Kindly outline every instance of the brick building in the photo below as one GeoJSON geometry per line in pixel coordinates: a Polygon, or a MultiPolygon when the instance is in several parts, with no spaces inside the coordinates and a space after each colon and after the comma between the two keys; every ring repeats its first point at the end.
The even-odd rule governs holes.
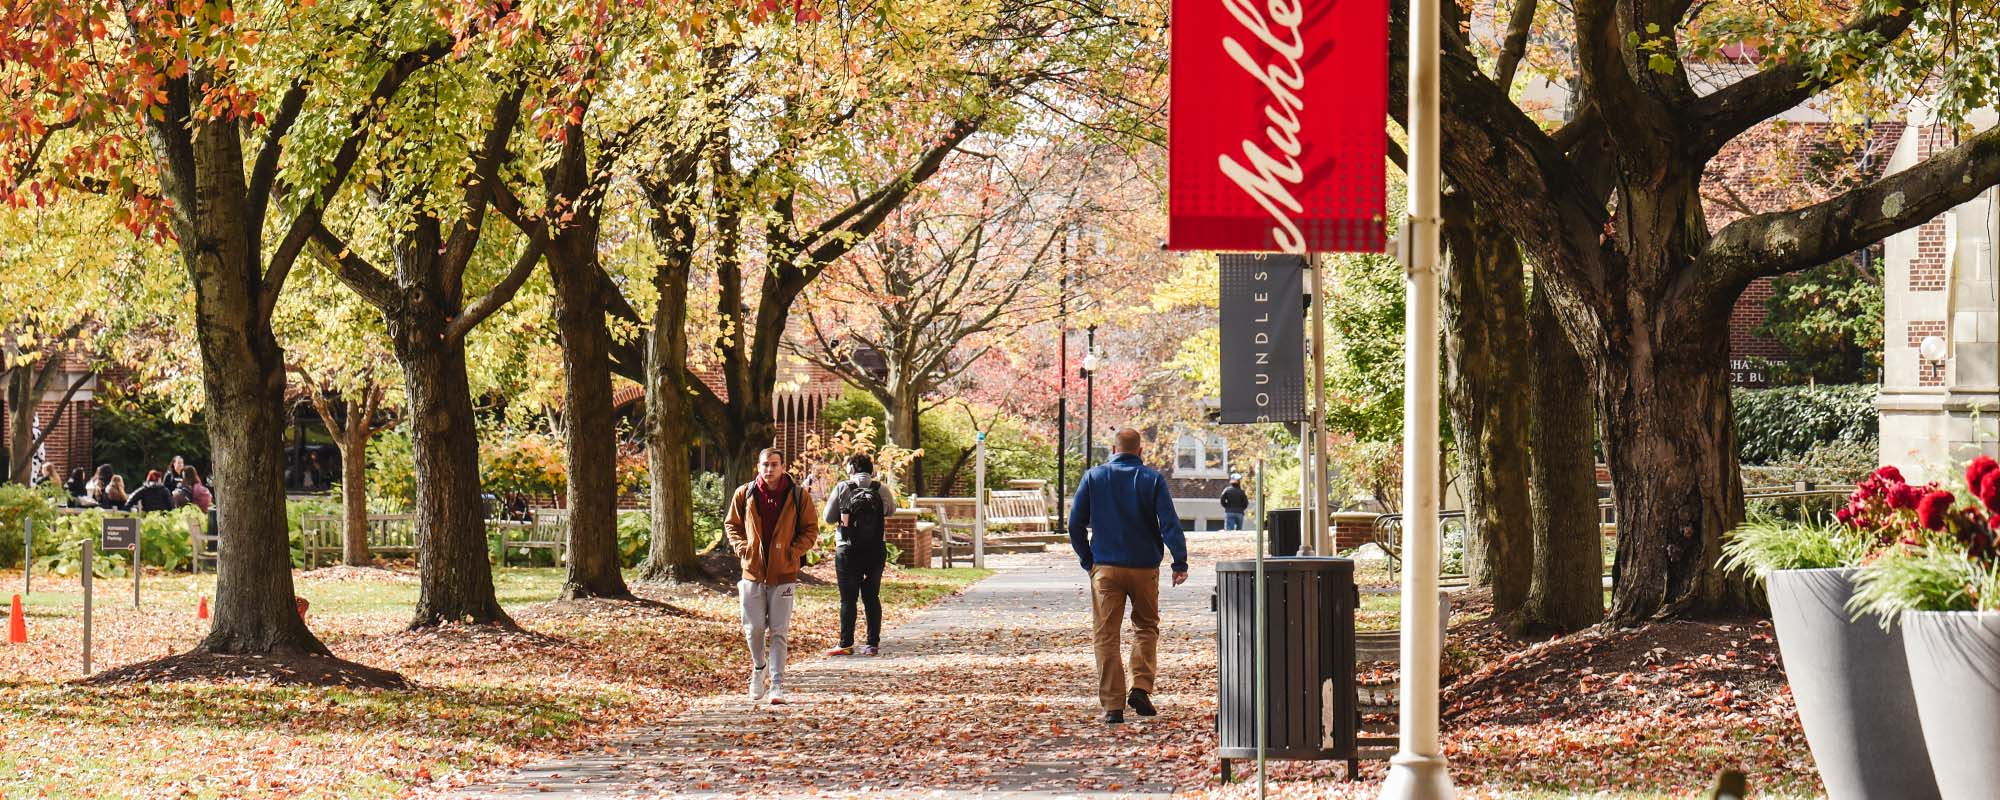
{"type": "MultiPolygon", "coordinates": [[[[1760,125],[1729,143],[1710,164],[1702,188],[1707,221],[1712,232],[1746,215],[1795,208],[1823,200],[1847,186],[1882,176],[1905,131],[1901,123],[1878,123],[1862,128],[1807,117],[1760,125]]],[[[1773,278],[1760,278],[1745,288],[1734,306],[1729,323],[1732,384],[1756,388],[1770,383],[1759,361],[1782,361],[1790,355],[1780,344],[1754,332],[1767,318],[1769,301],[1773,295],[1773,278]]],[[[1879,259],[1878,248],[1870,248],[1852,257],[1865,259],[1871,268],[1879,259]]]]}
{"type": "MultiPolygon", "coordinates": [[[[780,356],[772,413],[777,429],[774,445],[789,454],[796,455],[803,450],[808,434],[827,433],[820,421],[822,411],[843,392],[845,385],[840,376],[795,357],[780,356]]],[[[644,387],[628,384],[614,392],[614,404],[622,414],[636,415],[643,409],[644,387]]],[[[704,383],[721,398],[728,399],[725,382],[718,366],[711,364],[697,368],[697,373],[704,383]]],[[[719,472],[719,458],[703,446],[695,455],[696,468],[719,472]]]]}
{"type": "MultiPolygon", "coordinates": [[[[65,478],[71,469],[79,467],[89,469],[94,466],[92,451],[94,441],[92,423],[98,380],[89,367],[88,361],[81,353],[65,352],[61,370],[42,397],[37,399],[36,430],[46,430],[53,419],[55,427],[48,435],[36,458],[54,463],[65,478]],[[72,397],[68,409],[57,419],[59,404],[66,391],[80,379],[85,383],[72,397]]],[[[0,396],[0,443],[11,442],[13,409],[6,406],[6,399],[0,396]]],[[[5,445],[0,445],[0,452],[5,452],[5,445]]]]}
{"type": "MultiPolygon", "coordinates": [[[[1889,238],[1884,249],[1885,302],[1883,382],[1875,402],[1881,415],[1880,457],[1883,462],[1897,465],[1917,480],[1948,480],[1959,465],[1980,453],[2000,455],[2000,337],[2000,280],[1996,280],[1995,234],[2000,230],[2000,204],[1991,188],[1972,201],[1952,209],[1921,226],[1889,238]]],[[[1957,143],[1953,132],[1918,115],[1909,123],[1890,164],[1890,170],[1906,168],[1957,143]]],[[[1981,130],[2000,122],[2000,115],[1987,111],[1970,120],[1981,130]]]]}

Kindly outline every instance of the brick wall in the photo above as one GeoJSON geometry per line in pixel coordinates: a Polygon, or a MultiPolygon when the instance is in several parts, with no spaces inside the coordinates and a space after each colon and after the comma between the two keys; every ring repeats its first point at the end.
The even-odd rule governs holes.
{"type": "Polygon", "coordinates": [[[1330,515],[1335,551],[1345,551],[1373,541],[1373,532],[1375,515],[1371,513],[1334,513],[1330,515]]]}
{"type": "MultiPolygon", "coordinates": [[[[81,467],[88,470],[94,467],[92,461],[93,431],[91,418],[95,408],[94,400],[73,402],[44,442],[43,448],[48,460],[56,464],[61,477],[66,480],[71,469],[81,467]]],[[[36,415],[39,424],[46,431],[58,408],[55,402],[44,402],[39,405],[36,415]]],[[[12,431],[8,429],[12,411],[0,406],[0,443],[11,441],[12,431]]]]}
{"type": "Polygon", "coordinates": [[[1746,288],[1734,305],[1729,322],[1730,344],[1729,354],[1733,357],[1783,358],[1789,354],[1777,342],[1754,333],[1755,329],[1763,323],[1768,315],[1768,301],[1773,295],[1772,278],[1760,278],[1746,288]]]}
{"type": "Polygon", "coordinates": [[[884,537],[887,542],[895,544],[901,551],[897,564],[907,567],[929,567],[931,559],[931,532],[927,525],[920,528],[917,510],[905,509],[897,512],[884,521],[884,537]]]}
{"type": "Polygon", "coordinates": [[[1941,291],[1945,289],[1946,269],[1946,246],[1947,222],[1942,216],[1925,223],[1917,229],[1917,251],[1910,263],[1908,275],[1910,291],[1941,291]]]}

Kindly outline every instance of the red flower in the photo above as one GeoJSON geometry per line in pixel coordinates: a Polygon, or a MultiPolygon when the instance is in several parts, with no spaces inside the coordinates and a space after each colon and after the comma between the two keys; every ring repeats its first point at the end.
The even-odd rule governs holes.
{"type": "Polygon", "coordinates": [[[1986,472],[1977,488],[1977,495],[1989,511],[2000,513],[2000,470],[1986,472]]]}
{"type": "Polygon", "coordinates": [[[1916,506],[1919,522],[1923,528],[1935,531],[1944,529],[1946,517],[1955,498],[1952,492],[1945,491],[1932,491],[1923,496],[1916,506]]]}
{"type": "Polygon", "coordinates": [[[1897,468],[1892,465],[1884,465],[1872,473],[1872,477],[1894,484],[1904,483],[1905,479],[1897,468]]]}
{"type": "Polygon", "coordinates": [[[1908,510],[1918,508],[1919,503],[1925,496],[1925,487],[1918,487],[1905,483],[1893,484],[1887,493],[1887,503],[1891,508],[1908,510]]]}
{"type": "Polygon", "coordinates": [[[1853,523],[1854,512],[1848,507],[1843,507],[1835,511],[1836,519],[1842,523],[1849,524],[1853,523]]]}
{"type": "Polygon", "coordinates": [[[2000,462],[1989,456],[1981,455],[1971,461],[1965,470],[1965,475],[1968,487],[1977,492],[1983,479],[1987,474],[2000,469],[2000,462]]]}

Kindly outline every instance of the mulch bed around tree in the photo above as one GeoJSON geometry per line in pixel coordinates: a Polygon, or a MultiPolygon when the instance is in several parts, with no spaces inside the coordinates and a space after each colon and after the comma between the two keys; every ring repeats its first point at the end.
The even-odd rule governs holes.
{"type": "Polygon", "coordinates": [[[195,651],[151,661],[140,662],[105,671],[74,682],[79,685],[100,686],[152,683],[166,681],[245,682],[283,686],[338,686],[355,688],[407,689],[410,685],[406,678],[395,671],[371,667],[329,656],[309,655],[223,655],[195,651]]]}
{"type": "MultiPolygon", "coordinates": [[[[1515,724],[1553,718],[1644,711],[1683,715],[1721,711],[1772,712],[1774,705],[1791,705],[1769,620],[1742,618],[1669,621],[1634,630],[1590,630],[1516,649],[1455,680],[1445,691],[1444,717],[1450,725],[1515,724]]],[[[1484,622],[1458,626],[1453,633],[1472,650],[1500,643],[1492,637],[1493,624],[1484,622]]]]}

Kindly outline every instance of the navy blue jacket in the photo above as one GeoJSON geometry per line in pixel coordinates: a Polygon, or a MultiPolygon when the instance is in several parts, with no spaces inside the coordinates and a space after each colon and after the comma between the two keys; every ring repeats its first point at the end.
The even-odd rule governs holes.
{"type": "Polygon", "coordinates": [[[1090,469],[1077,486],[1069,518],[1069,539],[1084,569],[1089,570],[1096,564],[1141,568],[1158,568],[1167,549],[1172,550],[1174,573],[1188,570],[1186,540],[1165,479],[1158,471],[1144,465],[1137,455],[1119,453],[1108,462],[1090,469]]]}

